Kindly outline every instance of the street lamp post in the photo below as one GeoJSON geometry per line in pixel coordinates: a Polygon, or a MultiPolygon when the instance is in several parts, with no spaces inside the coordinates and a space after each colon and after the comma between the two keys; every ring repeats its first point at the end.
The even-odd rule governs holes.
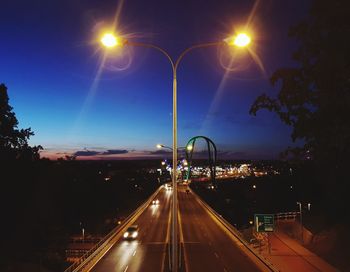
{"type": "Polygon", "coordinates": [[[299,206],[300,222],[301,239],[302,244],[303,242],[303,230],[302,215],[302,204],[301,202],[297,202],[298,207],[299,206]]]}
{"type": "Polygon", "coordinates": [[[174,62],[173,58],[167,53],[167,51],[153,44],[134,42],[114,36],[112,33],[107,33],[102,37],[101,41],[104,46],[108,47],[121,46],[119,45],[126,46],[124,45],[152,48],[158,50],[168,59],[171,65],[173,74],[173,138],[173,143],[172,147],[173,155],[172,183],[173,187],[172,208],[172,271],[178,271],[178,258],[177,245],[178,241],[177,228],[177,149],[178,151],[177,142],[177,69],[181,61],[186,54],[195,49],[209,47],[227,45],[242,47],[244,47],[250,43],[250,37],[246,34],[242,33],[219,42],[203,43],[192,46],[184,50],[174,62]]]}
{"type": "Polygon", "coordinates": [[[173,151],[173,148],[168,146],[166,146],[162,144],[157,144],[157,147],[158,149],[165,148],[170,150],[173,151]]]}
{"type": "MultiPolygon", "coordinates": [[[[173,151],[173,148],[162,144],[158,144],[155,146],[159,149],[163,148],[168,149],[172,151],[173,151]]],[[[190,145],[184,147],[180,147],[176,148],[179,150],[180,149],[184,149],[190,151],[191,151],[193,147],[190,145]]]]}

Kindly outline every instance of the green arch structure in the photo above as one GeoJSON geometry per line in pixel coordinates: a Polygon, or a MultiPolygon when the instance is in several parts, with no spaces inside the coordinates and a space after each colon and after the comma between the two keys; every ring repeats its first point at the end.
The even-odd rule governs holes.
{"type": "Polygon", "coordinates": [[[189,179],[191,174],[191,168],[193,152],[195,148],[195,143],[197,139],[203,139],[206,141],[208,150],[208,158],[212,183],[215,183],[216,172],[216,168],[217,152],[216,146],[212,140],[205,136],[195,136],[190,139],[186,145],[186,150],[185,148],[186,155],[186,159],[188,162],[188,169],[187,173],[186,178],[189,179]],[[189,151],[188,147],[191,146],[190,150],[189,151]],[[212,150],[214,151],[212,155],[212,150]]]}

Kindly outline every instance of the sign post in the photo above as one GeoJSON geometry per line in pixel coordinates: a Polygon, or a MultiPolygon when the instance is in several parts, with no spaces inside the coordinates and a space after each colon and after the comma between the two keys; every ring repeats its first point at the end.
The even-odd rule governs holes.
{"type": "Polygon", "coordinates": [[[268,242],[268,246],[269,254],[271,254],[271,245],[269,233],[274,231],[274,215],[272,214],[256,214],[254,215],[255,229],[257,233],[264,232],[262,233],[267,233],[268,242]]]}
{"type": "Polygon", "coordinates": [[[254,217],[255,226],[256,232],[273,232],[274,230],[274,215],[272,214],[255,214],[254,217]]]}

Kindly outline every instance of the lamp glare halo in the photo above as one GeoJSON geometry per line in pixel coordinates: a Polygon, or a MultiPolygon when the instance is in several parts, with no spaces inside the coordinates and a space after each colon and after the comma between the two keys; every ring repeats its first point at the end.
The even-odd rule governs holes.
{"type": "Polygon", "coordinates": [[[111,33],[106,33],[106,35],[105,33],[101,39],[102,44],[105,46],[110,48],[115,46],[119,44],[119,42],[116,36],[111,33]]]}
{"type": "Polygon", "coordinates": [[[234,39],[233,44],[239,47],[244,47],[248,45],[251,41],[251,39],[248,35],[244,33],[241,33],[237,35],[234,39]]]}

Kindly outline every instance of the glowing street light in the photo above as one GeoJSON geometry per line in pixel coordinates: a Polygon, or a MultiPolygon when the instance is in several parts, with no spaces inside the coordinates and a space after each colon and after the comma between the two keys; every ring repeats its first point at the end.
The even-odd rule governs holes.
{"type": "Polygon", "coordinates": [[[300,223],[301,240],[302,244],[304,242],[303,235],[303,229],[302,214],[302,203],[300,202],[296,202],[296,203],[299,207],[300,223]]]}
{"type": "Polygon", "coordinates": [[[248,34],[244,33],[240,33],[234,36],[231,36],[225,39],[224,41],[227,45],[232,46],[240,47],[244,47],[248,46],[251,42],[251,38],[248,34]]]}
{"type": "Polygon", "coordinates": [[[159,149],[166,148],[166,149],[170,149],[172,152],[173,150],[174,149],[168,146],[166,146],[162,144],[158,144],[155,146],[159,149]]]}
{"type": "Polygon", "coordinates": [[[307,204],[308,210],[309,212],[311,209],[311,203],[309,203],[307,204]]]}
{"type": "Polygon", "coordinates": [[[251,38],[246,34],[245,33],[241,33],[237,35],[234,40],[234,45],[241,47],[245,47],[246,46],[251,42],[251,38]]]}
{"type": "Polygon", "coordinates": [[[106,33],[102,36],[101,41],[101,42],[105,47],[110,48],[114,47],[121,44],[119,38],[112,33],[106,33]]]}
{"type": "MultiPolygon", "coordinates": [[[[167,51],[158,46],[152,44],[135,42],[129,41],[116,36],[111,33],[107,33],[101,38],[101,43],[108,48],[110,48],[121,45],[137,46],[156,49],[161,52],[169,61],[171,65],[173,76],[173,114],[172,112],[173,120],[173,143],[172,148],[159,144],[157,148],[167,148],[172,150],[173,156],[172,180],[173,190],[172,213],[172,271],[178,272],[178,267],[177,230],[177,160],[177,154],[178,150],[177,141],[177,70],[180,63],[184,56],[192,50],[200,48],[224,46],[234,46],[243,47],[248,45],[252,39],[246,34],[239,34],[234,39],[230,38],[220,41],[207,43],[203,43],[191,46],[183,51],[176,60],[171,57],[167,51]]],[[[192,150],[192,146],[187,148],[188,150],[192,150]]]]}
{"type": "MultiPolygon", "coordinates": [[[[169,149],[173,151],[173,148],[170,147],[162,144],[158,144],[155,146],[159,149],[160,149],[164,148],[169,149]]],[[[190,151],[194,148],[193,147],[192,145],[189,145],[185,147],[180,147],[176,148],[179,150],[180,149],[188,149],[186,150],[190,151]]]]}
{"type": "Polygon", "coordinates": [[[162,144],[158,144],[155,146],[159,149],[160,149],[164,146],[162,144]]]}
{"type": "MultiPolygon", "coordinates": [[[[188,53],[186,52],[196,48],[212,46],[227,45],[231,46],[244,47],[248,46],[251,42],[251,38],[248,34],[244,33],[240,33],[236,35],[228,37],[222,41],[212,43],[208,43],[196,45],[189,48],[183,51],[185,52],[182,53],[188,53]]],[[[135,46],[138,46],[151,47],[159,50],[163,52],[162,53],[167,55],[167,57],[171,59],[166,52],[166,51],[156,46],[150,44],[146,44],[131,42],[125,39],[123,39],[110,32],[108,32],[103,35],[100,41],[104,46],[108,48],[112,48],[116,46],[119,46],[123,44],[127,44],[135,46]]],[[[177,59],[179,60],[184,56],[181,56],[177,59]]]]}

